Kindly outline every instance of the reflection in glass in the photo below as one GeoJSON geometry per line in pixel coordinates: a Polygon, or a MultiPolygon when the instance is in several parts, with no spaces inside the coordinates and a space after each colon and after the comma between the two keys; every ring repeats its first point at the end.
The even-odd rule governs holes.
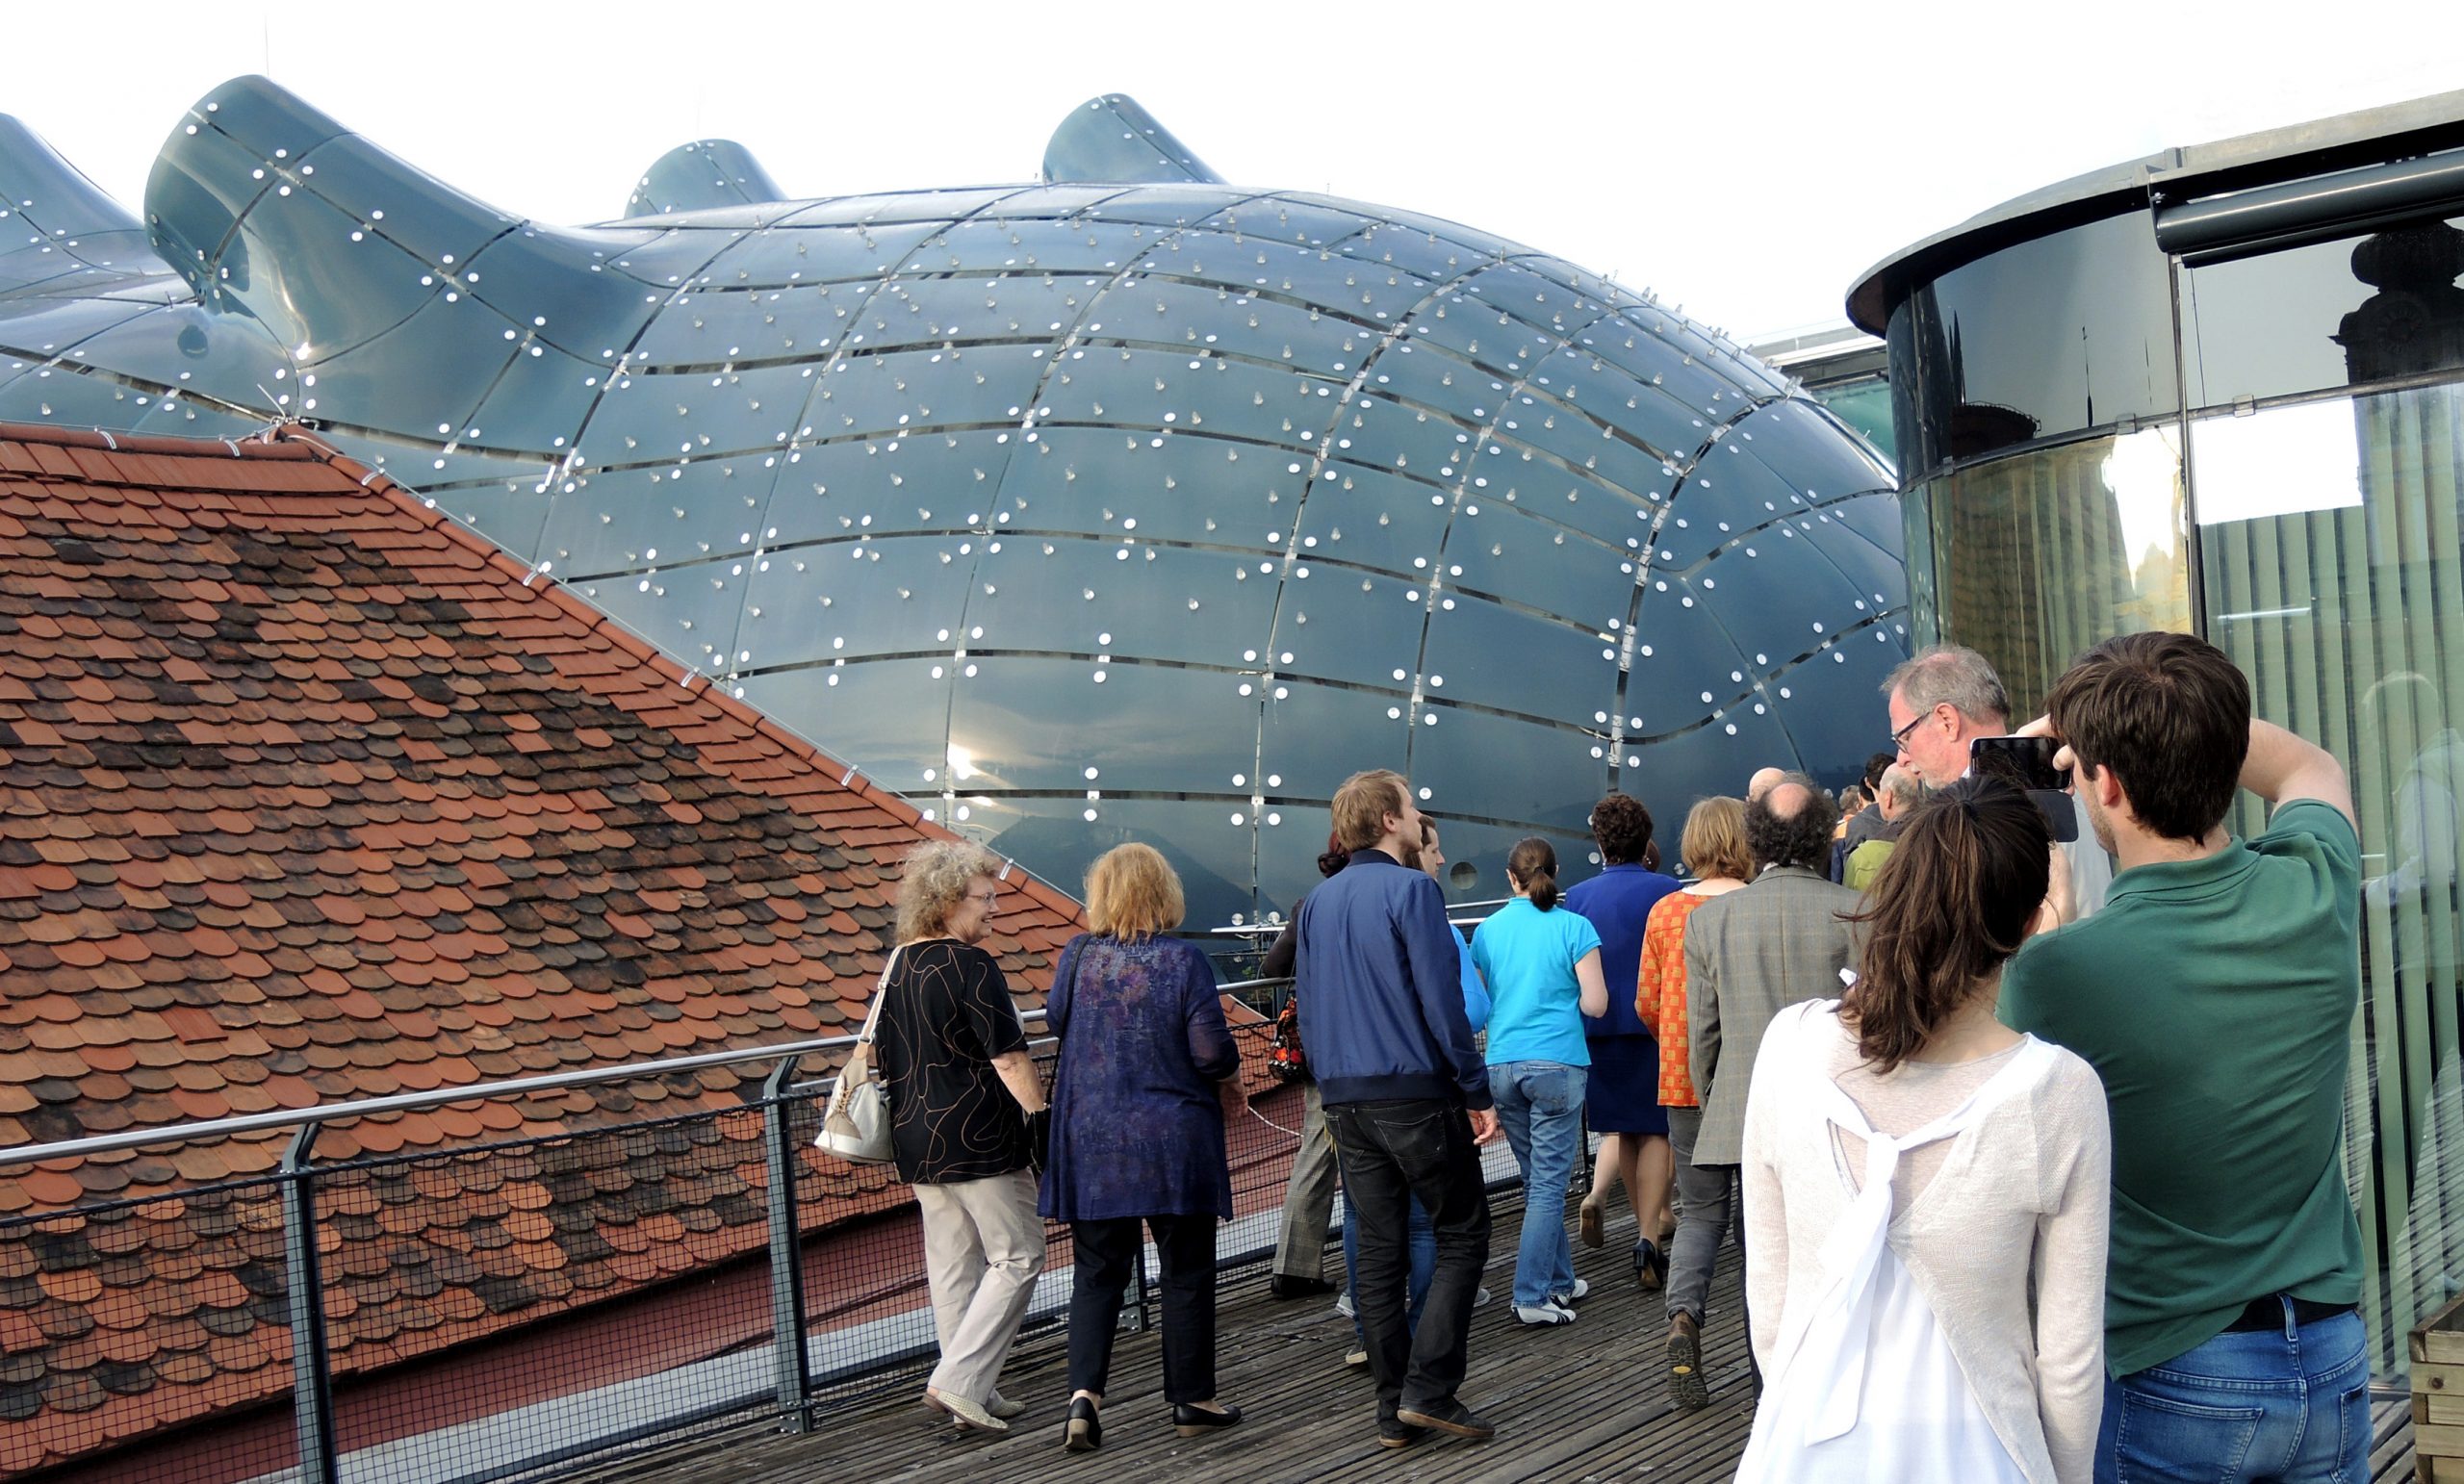
{"type": "Polygon", "coordinates": [[[2451,223],[2434,219],[2253,257],[2199,266],[2183,271],[2185,373],[2193,410],[2464,368],[2464,292],[2454,281],[2464,270],[2464,234],[2451,223]]]}
{"type": "MultiPolygon", "coordinates": [[[[2363,1000],[2348,1105],[2348,1174],[2356,1186],[2371,1273],[2370,1305],[2382,1366],[2399,1369],[2404,1332],[2453,1294],[2464,1262],[2464,1079],[2459,1079],[2458,999],[2464,995],[2464,909],[2459,909],[2456,843],[2464,825],[2464,754],[2455,713],[2464,686],[2464,531],[2459,531],[2458,476],[2464,474],[2464,387],[2448,385],[2267,412],[2246,421],[2261,431],[2281,424],[2294,444],[2316,439],[2328,412],[2344,420],[2344,447],[2359,448],[2360,501],[2225,521],[2203,530],[2203,565],[2212,636],[2252,678],[2258,712],[2327,746],[2348,766],[2363,850],[2363,1000]]],[[[2258,829],[2257,810],[2246,795],[2238,830],[2258,829]]],[[[2204,464],[2198,473],[2201,510],[2212,501],[2204,464]]]]}
{"type": "Polygon", "coordinates": [[[2018,243],[1962,267],[1912,293],[1891,315],[1886,335],[1898,422],[1899,466],[1912,477],[2015,444],[2176,412],[2170,276],[2146,214],[2134,212],[2018,243]]]}
{"type": "Polygon", "coordinates": [[[1964,469],[1925,483],[1925,507],[1934,549],[1931,631],[1952,634],[1993,659],[2020,715],[2036,714],[2053,680],[2079,652],[2112,634],[2148,628],[2191,630],[2180,462],[2174,430],[2169,426],[2066,445],[1964,469]]]}

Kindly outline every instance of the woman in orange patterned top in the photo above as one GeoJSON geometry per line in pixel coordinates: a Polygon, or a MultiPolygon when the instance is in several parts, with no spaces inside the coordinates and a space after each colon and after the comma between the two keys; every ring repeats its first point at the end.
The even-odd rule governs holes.
{"type": "Polygon", "coordinates": [[[1661,1237],[1668,1252],[1656,1255],[1671,1318],[1671,1393],[1678,1404],[1695,1410],[1708,1403],[1699,1366],[1699,1325],[1713,1257],[1722,1232],[1705,1217],[1727,1207],[1725,1178],[1698,1174],[1691,1160],[1703,1114],[1691,1079],[1683,938],[1687,918],[1707,900],[1741,888],[1754,870],[1743,829],[1744,803],[1732,797],[1717,796],[1699,801],[1688,814],[1681,839],[1681,869],[1696,880],[1658,900],[1647,920],[1635,1001],[1637,1015],[1656,1036],[1659,1048],[1659,1101],[1668,1112],[1670,1143],[1681,1208],[1676,1237],[1661,1237]],[[1681,1382],[1678,1369],[1681,1339],[1686,1347],[1681,1382]]]}

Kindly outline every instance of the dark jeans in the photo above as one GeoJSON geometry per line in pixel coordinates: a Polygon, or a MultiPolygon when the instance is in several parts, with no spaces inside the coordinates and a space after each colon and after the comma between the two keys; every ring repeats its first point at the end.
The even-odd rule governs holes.
{"type": "MultiPolygon", "coordinates": [[[[1416,1199],[1409,1207],[1406,1326],[1416,1332],[1436,1261],[1435,1234],[1427,1215],[1416,1199]]],[[[1343,1228],[1342,1243],[1346,1267],[1346,1290],[1352,1296],[1354,1342],[1365,1346],[1365,1331],[1358,1317],[1359,1221],[1348,1215],[1343,1228]]]]}
{"type": "MultiPolygon", "coordinates": [[[[1162,1355],[1166,1400],[1174,1404],[1211,1401],[1216,1394],[1216,1216],[1166,1215],[1144,1218],[1157,1245],[1160,1263],[1162,1355]]],[[[1076,1260],[1069,1318],[1067,1369],[1070,1390],[1104,1394],[1124,1292],[1132,1279],[1141,1245],[1139,1217],[1072,1221],[1076,1260]]]]}
{"type": "Polygon", "coordinates": [[[2361,1484],[2368,1479],[2372,1433],[2366,1336],[2362,1319],[2351,1312],[2303,1324],[2296,1322],[2290,1301],[2282,1301],[2286,1319],[2279,1330],[2223,1333],[2162,1364],[2107,1382],[2093,1473],[2099,1484],[2194,1479],[2202,1484],[2263,1480],[2296,1484],[2361,1484]]]}
{"type": "Polygon", "coordinates": [[[1453,1399],[1467,1369],[1467,1339],[1474,1300],[1489,1254],[1491,1225],[1484,1182],[1467,1116],[1461,1106],[1440,1101],[1394,1100],[1328,1105],[1325,1112],[1336,1147],[1350,1215],[1360,1226],[1356,1305],[1363,1327],[1382,1420],[1392,1420],[1399,1408],[1441,1408],[1453,1399]],[[1436,1263],[1416,1331],[1406,1320],[1408,1208],[1415,1199],[1428,1212],[1436,1240],[1436,1263]]]}

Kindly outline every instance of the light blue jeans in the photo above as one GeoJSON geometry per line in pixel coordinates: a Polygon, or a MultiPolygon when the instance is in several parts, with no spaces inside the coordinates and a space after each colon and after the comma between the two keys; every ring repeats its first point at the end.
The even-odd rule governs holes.
{"type": "Polygon", "coordinates": [[[2197,1480],[2204,1484],[2235,1484],[2262,1480],[2297,1484],[2367,1484],[2372,1438],[2366,1336],[2361,1318],[2349,1313],[2296,1326],[2288,1300],[2282,1329],[2223,1333],[2165,1363],[2108,1382],[2094,1468],[2096,1484],[2142,1484],[2145,1481],[2197,1480]]]}
{"type": "Polygon", "coordinates": [[[1488,1071],[1495,1109],[1524,1178],[1526,1194],[1513,1292],[1516,1307],[1539,1307],[1553,1295],[1571,1294],[1575,1283],[1571,1244],[1565,1226],[1564,1206],[1569,1180],[1579,1147],[1588,1069],[1552,1061],[1527,1060],[1490,1064],[1488,1071]]]}

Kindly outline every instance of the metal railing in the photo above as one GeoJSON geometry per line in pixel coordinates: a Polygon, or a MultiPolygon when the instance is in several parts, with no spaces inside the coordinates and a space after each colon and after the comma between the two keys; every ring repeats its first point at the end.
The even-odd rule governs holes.
{"type": "MultiPolygon", "coordinates": [[[[336,1371],[325,1258],[334,1247],[349,1267],[353,1255],[328,1223],[320,1241],[321,1197],[371,1204],[368,1186],[435,1175],[440,1166],[515,1151],[536,1156],[556,1145],[576,1167],[590,1163],[578,1152],[585,1140],[687,1139],[725,1117],[758,1116],[769,1283],[769,1404],[787,1432],[809,1426],[815,1383],[803,1261],[804,1242],[819,1225],[799,1216],[807,1175],[800,1144],[809,1142],[817,1099],[835,1085],[834,1073],[808,1083],[795,1080],[804,1058],[850,1049],[860,1037],[847,1035],[186,1123],[134,1129],[0,1150],[0,1169],[291,1130],[289,1146],[270,1174],[167,1192],[170,1197],[263,1196],[267,1186],[279,1189],[282,1271],[277,1308],[270,1261],[257,1271],[261,1323],[283,1315],[289,1327],[292,1477],[316,1484],[341,1484],[345,1449],[336,1423],[336,1371]],[[597,1123],[494,1144],[418,1149],[381,1158],[318,1163],[314,1149],[320,1132],[333,1123],[768,1063],[758,1095],[733,1111],[694,1110],[680,1117],[597,1123]]],[[[27,1241],[83,1215],[125,1219],[132,1211],[167,1198],[161,1194],[23,1214],[0,1222],[0,1238],[27,1241]]],[[[560,1450],[568,1458],[600,1452],[645,1436],[670,1436],[709,1417],[679,1414],[629,1424],[629,1440],[606,1432],[560,1450]]],[[[457,1465],[448,1475],[424,1462],[408,1477],[481,1479],[530,1473],[558,1460],[534,1448],[507,1471],[457,1465]]],[[[892,1340],[830,1380],[842,1385],[865,1368],[895,1369],[919,1351],[911,1338],[892,1340]]],[[[1270,1005],[1290,980],[1225,983],[1219,989],[1270,1005]]],[[[869,1207],[835,1204],[827,1216],[867,1214],[888,1203],[877,1199],[869,1207]]],[[[886,1274],[884,1292],[910,1282],[911,1266],[886,1274]]],[[[1267,1028],[1250,1025],[1235,1032],[1258,1051],[1267,1028]]],[[[1272,1165],[1245,1124],[1261,1178],[1272,1165]]],[[[1141,1270],[1135,1322],[1145,1327],[1145,1276],[1141,1270]]],[[[560,1304],[536,1315],[551,1323],[577,1306],[560,1304]]],[[[719,1254],[719,1262],[752,1255],[751,1243],[719,1254]]],[[[1053,1045],[1048,1036],[1030,1043],[1040,1054],[1053,1045]]],[[[356,1383],[381,1371],[370,1367],[352,1377],[356,1383]]],[[[743,1400],[718,1410],[744,1416],[743,1400]]],[[[373,1466],[353,1474],[392,1477],[373,1466]]],[[[429,1183],[449,1187],[450,1170],[429,1183]]],[[[1021,1016],[1040,1022],[1040,1009],[1021,1016]]]]}

